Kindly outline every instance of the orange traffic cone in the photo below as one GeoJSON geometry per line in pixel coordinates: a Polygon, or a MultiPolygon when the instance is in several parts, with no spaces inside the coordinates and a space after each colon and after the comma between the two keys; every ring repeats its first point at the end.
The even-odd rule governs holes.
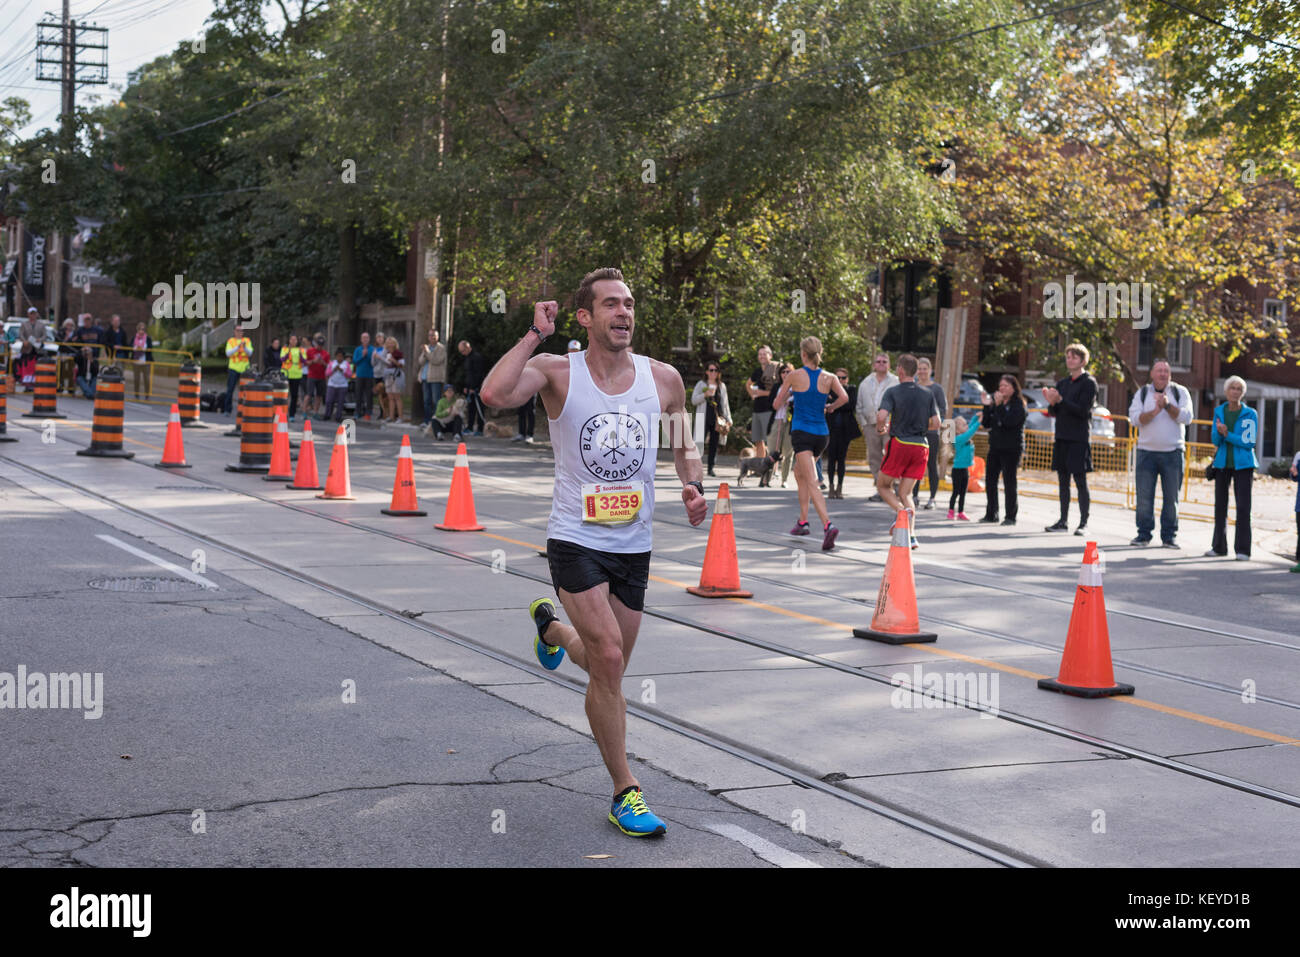
{"type": "Polygon", "coordinates": [[[355,500],[351,493],[346,430],[341,424],[337,431],[324,492],[315,497],[322,499],[341,500],[355,500]]]}
{"type": "Polygon", "coordinates": [[[178,405],[174,403],[171,407],[166,435],[162,460],[154,466],[159,468],[191,468],[190,464],[185,461],[179,409],[178,405]]]}
{"type": "Polygon", "coordinates": [[[418,509],[418,503],[415,485],[412,454],[409,434],[404,434],[402,440],[390,507],[381,510],[382,514],[401,516],[426,516],[426,512],[418,509]]]}
{"type": "Polygon", "coordinates": [[[720,483],[708,538],[705,557],[699,585],[686,588],[689,593],[705,598],[752,598],[752,592],[741,590],[730,495],[728,483],[720,483]]]}
{"type": "Polygon", "coordinates": [[[279,482],[290,481],[294,478],[291,459],[288,429],[287,423],[283,409],[277,408],[275,414],[275,426],[269,471],[267,475],[262,477],[264,481],[275,481],[279,482]]]}
{"type": "Polygon", "coordinates": [[[309,419],[304,421],[303,436],[299,452],[296,472],[293,482],[285,486],[290,489],[303,490],[321,490],[317,468],[311,424],[309,419]]]}
{"type": "Polygon", "coordinates": [[[854,629],[854,636],[892,644],[935,642],[937,637],[936,633],[923,633],[919,631],[919,618],[910,546],[910,532],[912,515],[909,509],[901,509],[893,527],[891,546],[882,578],[870,629],[854,629]]]}
{"type": "Polygon", "coordinates": [[[458,444],[452,481],[443,523],[435,525],[438,529],[454,531],[475,531],[484,529],[477,521],[473,499],[466,446],[463,442],[458,444]]]}
{"type": "Polygon", "coordinates": [[[1112,664],[1102,582],[1103,576],[1096,542],[1087,542],[1059,673],[1056,679],[1039,679],[1038,688],[1088,698],[1135,693],[1134,686],[1115,682],[1112,664]]]}

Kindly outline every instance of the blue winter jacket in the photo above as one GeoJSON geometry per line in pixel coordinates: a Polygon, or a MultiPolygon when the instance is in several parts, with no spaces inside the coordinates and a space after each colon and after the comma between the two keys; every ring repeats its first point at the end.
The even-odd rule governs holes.
{"type": "Polygon", "coordinates": [[[974,457],[973,438],[980,428],[981,424],[979,417],[974,417],[964,433],[954,438],[955,450],[952,468],[968,468],[972,466],[974,457]]]}
{"type": "Polygon", "coordinates": [[[1258,415],[1253,409],[1243,403],[1241,410],[1234,427],[1226,436],[1221,436],[1218,431],[1218,424],[1224,422],[1224,414],[1228,405],[1225,401],[1215,409],[1211,439],[1217,448],[1212,464],[1216,468],[1226,468],[1226,447],[1229,443],[1233,446],[1234,470],[1257,468],[1258,464],[1255,454],[1255,448],[1258,435],[1258,415]]]}

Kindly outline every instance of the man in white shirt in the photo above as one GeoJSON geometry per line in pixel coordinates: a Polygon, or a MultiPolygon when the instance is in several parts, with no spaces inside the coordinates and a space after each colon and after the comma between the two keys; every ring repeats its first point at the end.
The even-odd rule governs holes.
{"type": "Polygon", "coordinates": [[[1135,477],[1137,537],[1130,544],[1144,546],[1151,542],[1154,528],[1154,499],[1157,476],[1162,486],[1161,535],[1164,548],[1177,548],[1178,502],[1184,471],[1185,427],[1194,417],[1189,389],[1172,382],[1170,364],[1162,358],[1152,363],[1149,384],[1142,387],[1134,397],[1129,410],[1129,423],[1138,430],[1135,477]]]}
{"type": "MultiPolygon", "coordinates": [[[[872,372],[863,379],[858,388],[855,415],[865,440],[870,468],[874,479],[880,474],[885,436],[880,434],[876,427],[876,418],[880,399],[888,389],[899,384],[899,378],[890,371],[890,358],[885,352],[879,352],[874,359],[872,372]]],[[[867,499],[872,502],[883,501],[878,493],[867,499]]]]}

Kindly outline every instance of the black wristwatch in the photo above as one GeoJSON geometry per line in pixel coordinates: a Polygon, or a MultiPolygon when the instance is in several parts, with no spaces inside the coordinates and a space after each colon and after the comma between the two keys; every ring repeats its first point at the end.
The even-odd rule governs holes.
{"type": "Polygon", "coordinates": [[[700,492],[701,496],[705,495],[704,487],[701,481],[695,480],[684,483],[684,486],[695,486],[700,492]]]}
{"type": "Polygon", "coordinates": [[[539,328],[533,322],[528,331],[535,333],[539,339],[539,344],[545,341],[548,337],[547,335],[543,334],[539,328]]]}

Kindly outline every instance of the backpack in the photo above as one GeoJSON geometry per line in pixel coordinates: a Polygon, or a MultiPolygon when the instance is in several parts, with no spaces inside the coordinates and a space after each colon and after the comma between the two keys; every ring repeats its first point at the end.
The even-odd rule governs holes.
{"type": "MultiPolygon", "coordinates": [[[[1177,384],[1170,380],[1167,387],[1171,391],[1176,404],[1181,404],[1181,400],[1179,396],[1177,384]]],[[[1143,386],[1140,391],[1140,402],[1143,406],[1148,393],[1149,384],[1143,386]]]]}

